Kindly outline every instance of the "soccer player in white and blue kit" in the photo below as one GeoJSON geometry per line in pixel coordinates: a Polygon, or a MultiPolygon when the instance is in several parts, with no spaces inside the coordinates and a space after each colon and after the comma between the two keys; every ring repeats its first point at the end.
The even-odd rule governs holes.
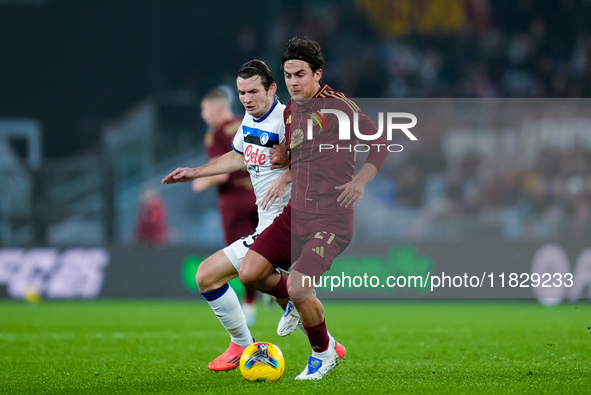
{"type": "MultiPolygon", "coordinates": [[[[199,290],[208,302],[221,323],[231,336],[231,343],[228,349],[208,365],[212,371],[227,371],[237,367],[243,350],[254,342],[247,325],[245,317],[236,294],[227,282],[238,275],[242,260],[259,233],[269,226],[282,210],[280,202],[288,202],[290,198],[290,185],[279,185],[281,181],[275,182],[288,168],[271,170],[270,151],[274,145],[285,143],[285,127],[283,117],[284,105],[275,98],[276,86],[272,73],[264,62],[259,60],[253,60],[244,64],[238,73],[237,88],[240,101],[247,110],[242,123],[236,134],[230,151],[202,166],[194,168],[178,168],[163,179],[161,183],[168,184],[193,181],[198,178],[228,173],[246,167],[250,174],[258,208],[259,223],[254,234],[240,239],[209,257],[200,264],[196,277],[199,290]],[[273,201],[269,208],[264,194],[272,187],[276,191],[281,191],[282,199],[273,201]]],[[[287,302],[287,295],[268,293],[287,302]]]]}

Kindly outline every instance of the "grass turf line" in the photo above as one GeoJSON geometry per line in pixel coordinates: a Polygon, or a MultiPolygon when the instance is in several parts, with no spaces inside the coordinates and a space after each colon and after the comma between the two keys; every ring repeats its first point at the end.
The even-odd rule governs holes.
{"type": "Polygon", "coordinates": [[[228,347],[229,338],[205,303],[184,301],[140,301],[104,300],[100,301],[55,301],[33,304],[11,301],[0,302],[0,393],[204,393],[350,393],[589,393],[591,380],[591,305],[580,303],[546,307],[529,302],[325,302],[327,325],[335,337],[347,347],[347,358],[328,376],[320,382],[297,382],[293,379],[304,367],[310,352],[307,340],[299,331],[286,338],[279,338],[274,331],[281,313],[279,309],[268,311],[259,307],[258,323],[251,331],[258,341],[269,341],[281,347],[286,360],[286,372],[278,383],[247,383],[237,371],[216,373],[207,370],[207,363],[228,347]]]}

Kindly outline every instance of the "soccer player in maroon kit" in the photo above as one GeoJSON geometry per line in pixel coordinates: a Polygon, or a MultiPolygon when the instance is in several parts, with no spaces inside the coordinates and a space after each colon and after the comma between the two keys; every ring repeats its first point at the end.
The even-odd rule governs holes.
{"type": "Polygon", "coordinates": [[[240,270],[240,280],[246,285],[278,297],[289,296],[301,318],[313,351],[306,367],[295,379],[320,379],[334,368],[346,351],[328,333],[324,317],[323,306],[314,293],[314,276],[320,276],[331,267],[333,261],[349,244],[352,238],[355,201],[359,205],[365,186],[377,173],[387,156],[387,140],[382,136],[372,141],[368,159],[355,176],[355,161],[354,140],[339,140],[339,124],[336,116],[320,113],[321,109],[338,110],[347,114],[351,121],[358,117],[359,130],[366,135],[376,135],[377,128],[349,97],[320,82],[324,61],[320,46],[314,40],[294,38],[289,41],[282,59],[285,81],[292,99],[283,113],[286,127],[287,150],[277,147],[270,160],[280,166],[290,165],[292,171],[282,175],[293,179],[291,200],[283,212],[256,240],[245,257],[240,270]],[[289,278],[277,272],[276,268],[286,269],[296,260],[289,278]],[[308,135],[309,119],[313,125],[312,138],[308,135]],[[336,146],[344,147],[337,151],[336,146]]]}
{"type": "MultiPolygon", "coordinates": [[[[258,215],[255,196],[248,171],[244,170],[239,170],[231,173],[196,179],[192,184],[194,192],[200,192],[212,186],[217,186],[219,201],[218,205],[222,220],[225,245],[229,246],[236,240],[254,233],[258,222],[258,215]]],[[[201,104],[201,116],[209,127],[205,137],[205,147],[210,161],[225,154],[232,146],[233,139],[242,122],[242,117],[235,116],[232,112],[227,94],[223,89],[218,87],[211,90],[203,97],[201,104]]],[[[249,326],[254,324],[256,316],[256,303],[257,291],[246,287],[243,308],[249,326]]]]}

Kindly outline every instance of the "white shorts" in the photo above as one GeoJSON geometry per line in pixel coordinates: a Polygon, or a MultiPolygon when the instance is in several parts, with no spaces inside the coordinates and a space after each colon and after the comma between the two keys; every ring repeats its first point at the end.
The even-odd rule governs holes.
{"type": "MultiPolygon", "coordinates": [[[[223,251],[239,274],[240,267],[243,260],[250,247],[254,242],[259,233],[254,233],[254,234],[244,237],[236,241],[227,247],[223,248],[223,251]]],[[[295,261],[290,267],[288,271],[278,268],[278,270],[288,276],[295,263],[295,261]]]]}
{"type": "Polygon", "coordinates": [[[253,234],[237,240],[228,246],[222,249],[223,251],[230,261],[235,268],[237,272],[239,272],[240,266],[246,254],[258,235],[258,233],[253,234]]]}

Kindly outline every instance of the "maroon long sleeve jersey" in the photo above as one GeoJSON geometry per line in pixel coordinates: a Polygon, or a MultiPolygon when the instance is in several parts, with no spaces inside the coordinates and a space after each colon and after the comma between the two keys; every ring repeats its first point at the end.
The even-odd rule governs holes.
{"type": "MultiPolygon", "coordinates": [[[[291,162],[292,190],[291,205],[293,209],[313,213],[329,213],[345,212],[354,210],[353,204],[347,208],[341,207],[337,199],[342,191],[334,188],[351,181],[355,173],[355,146],[359,141],[355,139],[353,130],[350,131],[351,140],[339,140],[339,124],[337,116],[333,114],[321,113],[322,108],[342,111],[349,117],[351,129],[353,128],[354,114],[357,113],[359,131],[365,135],[371,135],[377,132],[376,126],[348,96],[331,88],[327,85],[323,85],[313,98],[303,103],[297,103],[292,100],[287,104],[284,114],[287,148],[291,149],[291,162]],[[308,128],[312,125],[311,138],[308,128]]],[[[366,163],[371,163],[379,170],[388,155],[386,147],[388,142],[384,135],[366,145],[370,149],[366,163]]]]}

